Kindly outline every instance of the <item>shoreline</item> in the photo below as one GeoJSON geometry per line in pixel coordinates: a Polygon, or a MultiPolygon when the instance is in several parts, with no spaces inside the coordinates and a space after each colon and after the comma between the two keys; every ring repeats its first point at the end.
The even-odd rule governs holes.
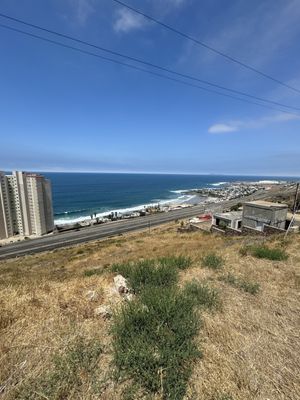
{"type": "Polygon", "coordinates": [[[105,223],[111,221],[138,217],[144,215],[155,213],[172,211],[173,210],[209,203],[218,203],[223,201],[241,198],[245,196],[253,194],[259,190],[269,190],[280,185],[292,184],[293,182],[272,180],[253,181],[219,182],[208,185],[202,188],[172,190],[171,192],[179,195],[177,198],[162,200],[145,204],[104,211],[105,212],[94,213],[89,216],[81,216],[70,219],[64,218],[57,218],[54,222],[58,230],[72,229],[105,223]]]}
{"type": "MultiPolygon", "coordinates": [[[[196,205],[202,203],[199,199],[200,196],[196,194],[191,195],[185,194],[176,198],[156,201],[150,202],[146,204],[142,204],[134,206],[130,206],[122,208],[114,209],[109,209],[109,210],[91,214],[97,218],[104,218],[113,213],[117,213],[118,215],[132,213],[143,210],[149,208],[154,208],[158,206],[163,207],[161,208],[168,207],[179,205],[184,203],[188,204],[189,203],[196,205]]],[[[54,219],[55,225],[62,225],[73,224],[82,222],[92,220],[91,216],[79,216],[68,220],[67,218],[60,218],[54,219]]],[[[59,215],[63,215],[62,213],[59,215]]]]}

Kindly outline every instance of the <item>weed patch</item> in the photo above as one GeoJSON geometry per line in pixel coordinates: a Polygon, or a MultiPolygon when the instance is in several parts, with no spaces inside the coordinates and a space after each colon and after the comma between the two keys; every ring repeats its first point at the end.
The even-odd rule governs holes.
{"type": "Polygon", "coordinates": [[[199,322],[193,305],[193,301],[182,293],[175,287],[162,290],[157,288],[144,290],[140,299],[123,307],[122,311],[116,315],[113,329],[115,364],[120,374],[132,379],[149,393],[156,393],[168,399],[182,399],[185,393],[188,380],[191,373],[191,362],[201,355],[198,350],[193,340],[199,328],[199,322]]]}
{"type": "Polygon", "coordinates": [[[244,279],[238,278],[231,274],[228,274],[228,275],[221,278],[221,280],[222,280],[230,285],[242,290],[253,295],[256,295],[259,291],[261,286],[257,283],[249,281],[244,279]]]}
{"type": "Polygon", "coordinates": [[[255,257],[261,259],[268,259],[274,261],[283,261],[287,259],[288,258],[288,254],[286,253],[284,249],[278,248],[271,248],[264,245],[259,245],[261,246],[252,246],[244,247],[239,250],[240,254],[244,256],[248,254],[250,254],[255,257]]]}
{"type": "Polygon", "coordinates": [[[220,305],[219,295],[217,290],[210,287],[206,284],[201,283],[195,280],[194,281],[187,283],[184,289],[184,294],[188,297],[193,301],[196,306],[207,308],[209,309],[218,308],[220,305]]]}
{"type": "Polygon", "coordinates": [[[153,287],[162,287],[160,288],[168,287],[175,284],[178,280],[178,270],[188,268],[191,262],[189,258],[181,256],[179,257],[168,257],[157,259],[150,259],[134,263],[114,264],[112,267],[112,271],[121,274],[127,278],[131,287],[135,293],[139,293],[145,288],[150,286],[153,287]]]}
{"type": "Polygon", "coordinates": [[[66,349],[64,354],[56,355],[53,360],[53,366],[51,370],[35,380],[30,382],[21,388],[16,395],[15,399],[30,400],[44,398],[54,400],[60,400],[65,398],[69,398],[71,392],[75,398],[75,394],[79,396],[85,386],[93,386],[96,373],[99,366],[99,359],[102,352],[102,348],[99,342],[95,340],[91,341],[87,341],[79,338],[70,346],[66,349]]]}
{"type": "Polygon", "coordinates": [[[180,256],[171,256],[167,257],[159,258],[158,261],[160,264],[165,265],[169,267],[177,268],[181,270],[183,270],[187,269],[191,266],[192,262],[190,257],[180,256]]]}
{"type": "Polygon", "coordinates": [[[83,274],[85,275],[83,276],[89,277],[95,275],[102,275],[104,271],[104,269],[102,268],[93,268],[95,269],[85,270],[83,274]]]}
{"type": "Polygon", "coordinates": [[[223,259],[219,256],[214,253],[211,253],[202,258],[202,265],[205,267],[216,270],[219,269],[221,269],[224,263],[223,259]]]}
{"type": "Polygon", "coordinates": [[[115,271],[123,273],[138,294],[134,301],[127,303],[115,314],[112,329],[114,352],[114,360],[117,372],[117,377],[133,380],[134,384],[143,389],[146,393],[159,395],[163,399],[179,400],[184,397],[188,381],[192,371],[192,362],[202,355],[193,340],[201,324],[196,310],[200,306],[211,308],[216,302],[216,293],[206,286],[196,282],[188,283],[182,290],[176,285],[178,277],[178,268],[186,268],[185,262],[178,267],[174,259],[168,259],[150,260],[137,263],[114,266],[115,271]]]}

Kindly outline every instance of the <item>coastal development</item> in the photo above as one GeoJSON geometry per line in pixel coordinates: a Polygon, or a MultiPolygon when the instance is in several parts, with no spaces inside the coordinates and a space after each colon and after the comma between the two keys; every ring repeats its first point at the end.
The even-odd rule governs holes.
{"type": "Polygon", "coordinates": [[[6,175],[0,171],[0,239],[6,239],[15,236],[25,237],[34,236],[39,236],[53,231],[54,227],[51,186],[50,181],[46,179],[41,175],[33,173],[28,173],[19,171],[15,171],[10,175],[6,175]]]}
{"type": "MultiPolygon", "coordinates": [[[[250,217],[256,221],[254,227],[248,223],[249,218],[243,218],[246,222],[242,224],[242,211],[237,210],[242,204],[256,200],[267,200],[271,203],[268,208],[282,208],[285,212],[280,227],[273,224],[273,233],[286,232],[282,227],[288,228],[292,218],[291,213],[287,214],[288,205],[278,205],[277,201],[282,198],[290,203],[289,208],[292,209],[295,196],[296,186],[293,182],[269,182],[233,183],[223,184],[223,188],[207,189],[193,189],[193,192],[199,192],[192,198],[192,202],[188,204],[171,204],[163,207],[157,206],[146,207],[141,210],[134,210],[130,213],[118,214],[112,212],[101,218],[95,217],[80,223],[63,225],[55,227],[52,235],[48,235],[38,238],[33,237],[29,240],[13,243],[7,243],[0,248],[0,259],[4,259],[43,251],[47,251],[122,234],[132,231],[145,229],[149,230],[153,227],[173,221],[179,220],[183,221],[192,218],[191,228],[197,228],[201,229],[205,226],[202,222],[206,222],[206,230],[227,234],[242,234],[242,225],[244,233],[248,229],[248,235],[256,234],[256,230],[261,231],[265,225],[270,225],[271,220],[260,217],[261,207],[256,208],[256,215],[250,217]]],[[[294,229],[298,229],[298,216],[297,214],[294,229]]],[[[185,227],[179,230],[189,230],[190,223],[185,227]]]]}
{"type": "Polygon", "coordinates": [[[114,221],[125,220],[151,215],[164,213],[191,208],[198,206],[204,207],[208,213],[211,211],[211,206],[238,199],[257,194],[259,196],[262,194],[267,197],[269,192],[272,198],[272,192],[281,190],[286,191],[292,190],[294,186],[293,182],[281,181],[270,181],[236,182],[221,182],[206,187],[175,191],[179,197],[172,200],[149,204],[149,205],[134,207],[125,211],[121,210],[108,211],[107,213],[94,214],[76,222],[66,220],[56,224],[56,230],[60,232],[68,230],[86,228],[84,227],[94,226],[114,221]]]}

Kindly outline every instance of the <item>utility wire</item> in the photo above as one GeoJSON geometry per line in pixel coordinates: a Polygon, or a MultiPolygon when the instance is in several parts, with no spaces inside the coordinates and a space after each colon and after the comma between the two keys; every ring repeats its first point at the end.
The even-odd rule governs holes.
{"type": "Polygon", "coordinates": [[[270,75],[263,72],[250,65],[243,62],[201,41],[163,22],[137,9],[132,6],[127,4],[122,1],[118,0],[111,0],[114,2],[130,10],[159,25],[180,36],[185,38],[223,57],[230,61],[239,65],[266,78],[298,93],[300,93],[300,90],[294,87],[287,84],[280,80],[275,78],[270,75]]]}
{"type": "Polygon", "coordinates": [[[257,100],[274,105],[298,111],[300,111],[300,108],[288,105],[278,102],[267,99],[230,88],[217,84],[186,74],[178,72],[162,66],[137,58],[133,57],[90,43],[65,34],[42,27],[38,25],[32,24],[22,20],[0,13],[0,17],[2,17],[45,32],[82,44],[90,47],[95,48],[104,52],[136,62],[150,67],[155,68],[164,72],[197,82],[236,94],[251,98],[252,99],[257,100]]]}
{"type": "Polygon", "coordinates": [[[270,109],[281,112],[286,114],[293,115],[300,117],[300,114],[276,108],[268,105],[255,102],[250,100],[225,93],[212,89],[198,85],[179,79],[168,76],[149,70],[130,64],[94,53],[63,43],[44,37],[31,33],[9,26],[0,23],[0,27],[8,30],[23,34],[23,35],[46,42],[65,48],[70,49],[83,54],[95,57],[99,59],[126,67],[135,70],[155,76],[164,79],[175,82],[204,91],[243,102],[270,109]]]}

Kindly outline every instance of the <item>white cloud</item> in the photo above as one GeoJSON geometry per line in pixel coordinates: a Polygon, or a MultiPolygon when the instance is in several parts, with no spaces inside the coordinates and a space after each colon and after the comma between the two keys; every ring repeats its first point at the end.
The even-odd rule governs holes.
{"type": "MultiPolygon", "coordinates": [[[[286,0],[278,3],[276,7],[271,6],[272,1],[261,2],[256,9],[249,12],[245,6],[245,2],[234,1],[219,20],[218,29],[211,29],[203,31],[199,22],[198,32],[192,35],[218,50],[266,72],[271,71],[276,60],[282,62],[288,45],[291,46],[300,34],[300,26],[299,22],[300,14],[299,0],[286,0]]],[[[183,51],[178,60],[179,65],[193,65],[195,69],[200,67],[202,69],[222,61],[225,68],[232,66],[232,70],[235,74],[235,82],[238,78],[236,72],[239,72],[241,83],[246,82],[245,76],[257,79],[256,75],[236,65],[236,69],[234,69],[234,64],[229,64],[218,55],[210,51],[197,46],[191,42],[187,42],[183,51]]],[[[284,80],[280,75],[278,78],[284,80]]],[[[289,69],[293,69],[292,65],[289,69]]]]}
{"type": "Polygon", "coordinates": [[[221,124],[215,124],[211,126],[208,130],[209,133],[214,133],[212,134],[219,133],[224,133],[236,131],[238,128],[233,125],[220,123],[221,124]]]}
{"type": "MultiPolygon", "coordinates": [[[[116,18],[113,24],[113,27],[116,32],[121,32],[126,33],[135,30],[143,28],[151,24],[149,20],[142,16],[126,8],[119,8],[116,12],[116,18]]],[[[162,19],[169,13],[185,4],[188,0],[151,0],[151,4],[152,12],[149,12],[150,15],[156,16],[160,19],[162,19]]]]}
{"type": "Polygon", "coordinates": [[[85,25],[87,21],[91,14],[95,12],[94,4],[94,0],[70,0],[70,3],[74,11],[74,14],[77,21],[80,25],[85,25]]]}
{"type": "Polygon", "coordinates": [[[119,8],[116,13],[117,17],[114,23],[113,27],[116,32],[122,32],[126,33],[133,30],[142,28],[146,25],[148,25],[148,23],[143,16],[137,14],[125,8],[119,8]]]}
{"type": "Polygon", "coordinates": [[[208,132],[213,134],[224,133],[232,132],[237,131],[244,129],[256,129],[264,127],[270,124],[291,121],[296,120],[300,120],[300,115],[292,114],[281,113],[270,116],[268,116],[256,119],[242,121],[242,120],[231,121],[226,123],[220,123],[214,124],[208,128],[208,132]]]}

